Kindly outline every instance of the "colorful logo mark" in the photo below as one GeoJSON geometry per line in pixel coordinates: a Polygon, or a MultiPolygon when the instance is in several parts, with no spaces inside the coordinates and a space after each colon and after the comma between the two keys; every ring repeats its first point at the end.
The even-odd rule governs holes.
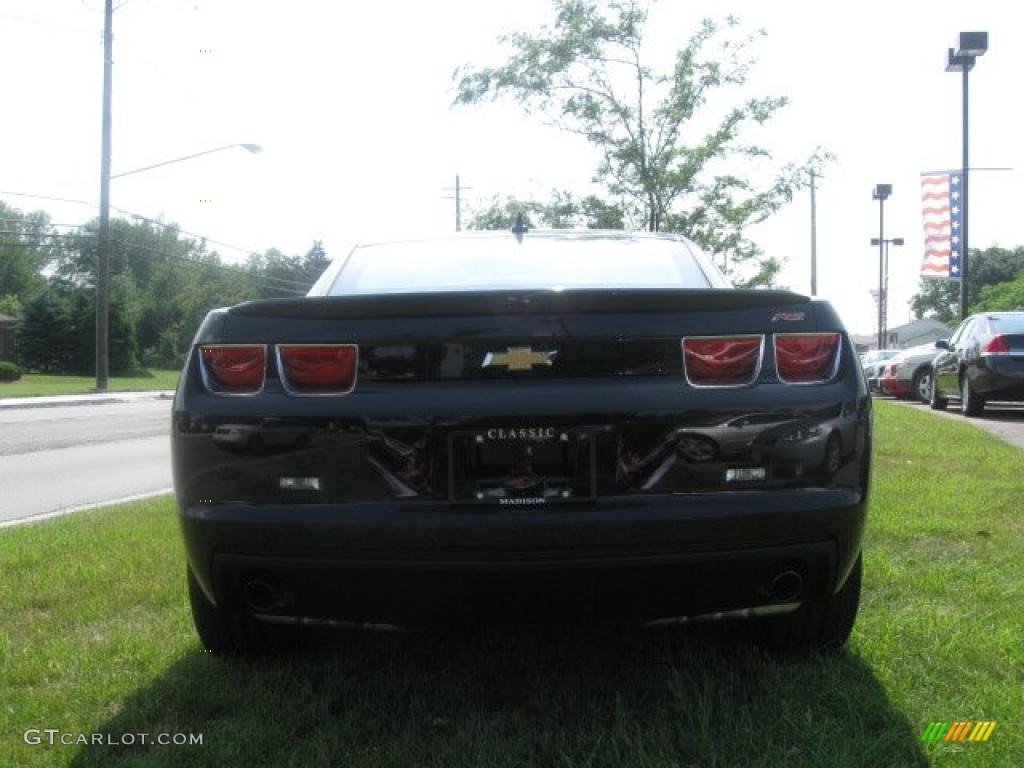
{"type": "Polygon", "coordinates": [[[932,721],[925,730],[920,741],[932,742],[943,741],[951,742],[976,741],[987,741],[995,728],[997,721],[932,721]]]}

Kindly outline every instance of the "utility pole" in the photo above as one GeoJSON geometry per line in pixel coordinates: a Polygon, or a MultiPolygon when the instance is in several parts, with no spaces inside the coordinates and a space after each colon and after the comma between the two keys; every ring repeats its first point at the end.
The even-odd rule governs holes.
{"type": "Polygon", "coordinates": [[[105,0],[103,91],[102,120],[100,213],[97,249],[96,280],[96,391],[107,391],[109,372],[109,350],[108,339],[109,317],[110,208],[111,138],[112,57],[113,37],[112,31],[113,9],[113,0],[105,0]]]}
{"type": "Polygon", "coordinates": [[[811,292],[812,296],[817,295],[817,276],[816,251],[816,175],[814,170],[810,170],[810,177],[811,207],[811,292]]]}
{"type": "MultiPolygon", "coordinates": [[[[455,209],[455,218],[456,232],[461,232],[461,191],[464,189],[472,189],[472,187],[462,187],[460,180],[460,176],[456,174],[454,187],[444,188],[444,191],[454,191],[455,209]]],[[[444,199],[454,199],[450,195],[444,199]]]]}

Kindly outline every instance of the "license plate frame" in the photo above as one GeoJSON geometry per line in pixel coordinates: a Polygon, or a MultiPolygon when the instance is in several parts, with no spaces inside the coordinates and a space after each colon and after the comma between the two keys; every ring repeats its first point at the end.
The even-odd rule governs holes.
{"type": "Polygon", "coordinates": [[[505,511],[528,511],[596,500],[596,443],[594,430],[586,428],[552,428],[486,427],[452,431],[448,437],[448,498],[452,505],[488,506],[505,511]]]}

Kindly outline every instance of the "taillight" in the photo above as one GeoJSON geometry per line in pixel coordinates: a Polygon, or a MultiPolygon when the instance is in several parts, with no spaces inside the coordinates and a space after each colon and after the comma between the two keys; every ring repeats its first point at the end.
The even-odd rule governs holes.
{"type": "Polygon", "coordinates": [[[208,389],[218,394],[239,395],[250,395],[259,393],[263,389],[266,365],[266,345],[213,345],[201,347],[201,366],[204,382],[208,389]]]}
{"type": "Polygon", "coordinates": [[[338,345],[277,345],[277,351],[282,382],[287,392],[303,395],[342,395],[351,392],[355,384],[357,366],[358,346],[350,344],[338,345]]]}
{"type": "Polygon", "coordinates": [[[836,371],[840,346],[840,335],[837,333],[811,334],[776,334],[774,338],[777,372],[780,380],[786,383],[801,384],[824,382],[831,378],[836,371]]]}
{"type": "Polygon", "coordinates": [[[689,383],[695,386],[743,386],[751,383],[756,379],[760,366],[763,343],[763,336],[746,336],[695,337],[682,339],[684,357],[684,373],[689,383]]]}
{"type": "Polygon", "coordinates": [[[991,338],[984,346],[982,350],[982,354],[1010,354],[1010,347],[1004,336],[1000,335],[996,335],[991,338]]]}

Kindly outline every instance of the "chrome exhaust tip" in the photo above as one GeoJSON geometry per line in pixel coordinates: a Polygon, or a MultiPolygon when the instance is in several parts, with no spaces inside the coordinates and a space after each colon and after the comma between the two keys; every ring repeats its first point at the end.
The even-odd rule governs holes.
{"type": "Polygon", "coordinates": [[[768,585],[767,591],[769,596],[775,601],[781,603],[788,603],[797,599],[803,591],[803,578],[800,573],[793,570],[786,570],[775,576],[768,585]]]}
{"type": "Polygon", "coordinates": [[[245,584],[243,590],[243,600],[248,607],[257,612],[264,612],[283,607],[286,603],[284,594],[274,586],[263,580],[253,579],[245,584]]]}

